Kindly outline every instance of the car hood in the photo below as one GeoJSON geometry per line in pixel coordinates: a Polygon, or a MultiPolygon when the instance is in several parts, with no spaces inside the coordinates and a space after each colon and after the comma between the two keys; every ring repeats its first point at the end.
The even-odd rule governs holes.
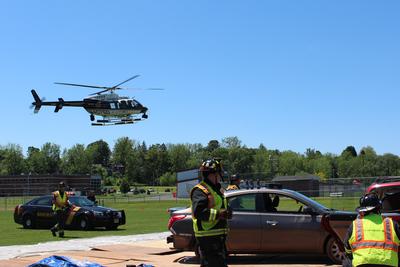
{"type": "Polygon", "coordinates": [[[82,206],[84,207],[80,207],[86,210],[100,212],[113,211],[117,211],[117,210],[112,208],[100,206],[82,206]]]}

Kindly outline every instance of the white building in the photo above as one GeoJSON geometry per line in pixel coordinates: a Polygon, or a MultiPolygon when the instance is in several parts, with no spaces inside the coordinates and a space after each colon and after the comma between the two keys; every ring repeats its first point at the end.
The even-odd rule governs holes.
{"type": "Polygon", "coordinates": [[[177,172],[177,191],[176,189],[177,194],[177,198],[190,198],[190,192],[193,187],[201,181],[201,179],[198,168],[194,169],[177,172]]]}

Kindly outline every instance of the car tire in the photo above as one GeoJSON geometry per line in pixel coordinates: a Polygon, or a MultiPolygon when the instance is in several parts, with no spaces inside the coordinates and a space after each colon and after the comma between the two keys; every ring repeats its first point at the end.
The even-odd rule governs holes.
{"type": "Polygon", "coordinates": [[[344,258],[344,253],[340,251],[339,247],[336,240],[334,238],[330,237],[326,244],[326,253],[329,259],[335,264],[342,264],[342,262],[344,258]]]}
{"type": "Polygon", "coordinates": [[[33,229],[35,225],[34,221],[31,215],[26,215],[23,217],[22,224],[23,222],[23,227],[26,229],[33,229]]]}
{"type": "Polygon", "coordinates": [[[81,230],[89,230],[91,227],[90,222],[87,216],[83,215],[83,217],[82,215],[78,221],[78,228],[81,230]]]}

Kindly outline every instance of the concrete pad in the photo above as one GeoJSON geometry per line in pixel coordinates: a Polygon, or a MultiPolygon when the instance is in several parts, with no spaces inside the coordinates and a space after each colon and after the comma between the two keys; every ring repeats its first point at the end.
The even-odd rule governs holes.
{"type": "MultiPolygon", "coordinates": [[[[15,267],[25,267],[42,259],[52,255],[59,255],[68,256],[77,260],[85,260],[112,267],[125,267],[128,265],[137,265],[141,263],[151,264],[155,266],[172,267],[183,267],[200,266],[195,258],[193,252],[176,252],[171,249],[164,239],[162,240],[151,240],[136,242],[129,244],[106,245],[96,246],[92,247],[92,250],[84,251],[58,251],[55,253],[38,253],[38,254],[0,261],[0,266],[15,267]]],[[[319,256],[299,256],[293,255],[289,256],[263,255],[234,255],[229,258],[228,264],[239,267],[244,266],[267,266],[271,267],[284,266],[298,267],[302,266],[313,267],[331,266],[325,257],[319,256]]]]}

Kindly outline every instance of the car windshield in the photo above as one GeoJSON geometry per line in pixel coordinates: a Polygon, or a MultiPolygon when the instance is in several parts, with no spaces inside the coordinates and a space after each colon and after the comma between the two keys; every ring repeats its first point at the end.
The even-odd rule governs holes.
{"type": "Polygon", "coordinates": [[[300,193],[295,191],[290,191],[291,193],[292,194],[301,201],[305,203],[306,204],[310,204],[311,206],[320,210],[331,210],[318,202],[300,193]]]}
{"type": "Polygon", "coordinates": [[[95,205],[94,202],[91,201],[85,197],[71,196],[69,199],[71,203],[77,206],[83,207],[84,206],[93,206],[95,205]]]}

